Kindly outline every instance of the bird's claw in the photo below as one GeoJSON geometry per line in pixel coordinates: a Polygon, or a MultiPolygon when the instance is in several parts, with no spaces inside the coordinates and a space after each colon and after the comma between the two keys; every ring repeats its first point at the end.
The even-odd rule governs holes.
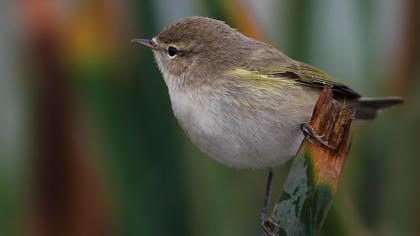
{"type": "Polygon", "coordinates": [[[337,148],[331,145],[326,141],[322,139],[325,136],[317,134],[315,130],[307,123],[303,123],[301,126],[301,129],[305,137],[309,142],[314,143],[318,143],[327,147],[331,149],[335,149],[337,148]]]}
{"type": "Polygon", "coordinates": [[[268,214],[264,213],[262,213],[261,216],[261,228],[264,236],[274,236],[277,235],[273,232],[276,232],[279,227],[279,224],[272,219],[268,214]]]}

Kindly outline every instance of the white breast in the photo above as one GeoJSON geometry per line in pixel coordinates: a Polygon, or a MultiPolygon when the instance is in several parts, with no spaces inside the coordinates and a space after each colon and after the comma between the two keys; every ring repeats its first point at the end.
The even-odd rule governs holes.
{"type": "Polygon", "coordinates": [[[304,122],[308,122],[312,110],[313,104],[309,104],[304,107],[289,106],[286,100],[283,106],[278,106],[271,114],[256,112],[252,114],[245,114],[232,110],[230,113],[222,99],[210,99],[205,97],[205,93],[178,93],[174,94],[170,92],[172,105],[174,113],[182,127],[190,138],[192,142],[211,157],[223,164],[238,168],[260,168],[273,167],[283,163],[294,156],[303,138],[300,129],[300,124],[304,122]]]}

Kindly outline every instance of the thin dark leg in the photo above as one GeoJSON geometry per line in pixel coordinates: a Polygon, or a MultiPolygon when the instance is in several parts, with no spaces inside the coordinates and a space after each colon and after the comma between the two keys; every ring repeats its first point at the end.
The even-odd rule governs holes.
{"type": "Polygon", "coordinates": [[[274,236],[273,230],[277,227],[278,227],[278,224],[272,220],[268,214],[268,210],[269,206],[271,193],[272,187],[273,172],[272,168],[269,168],[269,173],[268,175],[266,189],[264,199],[263,207],[261,211],[261,228],[265,236],[274,236]]]}
{"type": "Polygon", "coordinates": [[[264,214],[267,214],[268,212],[268,211],[270,200],[272,188],[273,170],[272,168],[269,168],[269,171],[267,180],[265,193],[263,205],[262,212],[260,213],[264,214]]]}

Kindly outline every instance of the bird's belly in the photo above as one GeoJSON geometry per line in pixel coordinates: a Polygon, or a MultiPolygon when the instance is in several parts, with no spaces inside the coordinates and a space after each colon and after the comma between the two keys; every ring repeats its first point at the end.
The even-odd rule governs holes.
{"type": "Polygon", "coordinates": [[[172,101],[172,105],[176,116],[181,125],[193,143],[212,158],[225,165],[237,168],[251,168],[255,169],[260,168],[273,167],[282,164],[294,156],[303,138],[300,127],[303,122],[308,122],[312,111],[312,106],[297,111],[289,112],[287,107],[280,107],[272,114],[263,114],[245,115],[219,110],[220,104],[195,104],[201,101],[187,100],[181,101],[177,101],[172,101]]]}
{"type": "Polygon", "coordinates": [[[250,168],[254,169],[272,167],[282,164],[294,156],[303,138],[298,126],[280,128],[269,125],[264,125],[248,122],[228,128],[220,124],[216,124],[212,126],[213,130],[207,133],[206,129],[196,129],[189,131],[192,142],[196,144],[200,149],[216,160],[225,165],[237,168],[250,168]]]}

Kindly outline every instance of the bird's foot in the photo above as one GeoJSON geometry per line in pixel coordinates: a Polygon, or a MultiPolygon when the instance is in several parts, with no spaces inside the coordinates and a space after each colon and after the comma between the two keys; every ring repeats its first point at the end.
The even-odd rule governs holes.
{"type": "Polygon", "coordinates": [[[273,232],[276,232],[278,227],[279,227],[279,224],[274,221],[267,213],[261,213],[261,229],[263,233],[264,236],[274,236],[277,235],[273,232]]]}
{"type": "Polygon", "coordinates": [[[323,137],[323,135],[321,135],[317,134],[315,130],[307,123],[303,123],[301,126],[301,129],[305,137],[309,142],[314,143],[318,143],[327,147],[331,149],[335,149],[337,148],[331,145],[326,141],[322,139],[323,137]]]}

